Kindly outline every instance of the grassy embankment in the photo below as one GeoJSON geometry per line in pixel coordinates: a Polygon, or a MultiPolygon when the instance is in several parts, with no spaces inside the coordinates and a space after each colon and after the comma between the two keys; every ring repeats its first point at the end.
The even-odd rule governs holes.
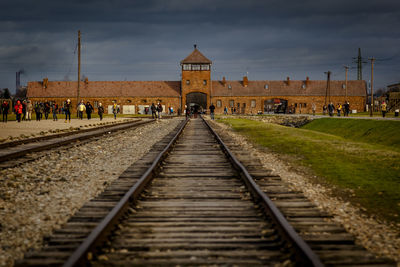
{"type": "Polygon", "coordinates": [[[400,223],[400,121],[321,119],[316,120],[299,129],[244,119],[222,119],[221,121],[231,126],[235,131],[246,136],[251,141],[276,153],[285,155],[292,164],[299,164],[308,169],[311,174],[319,177],[314,182],[335,185],[338,194],[351,202],[364,208],[368,213],[395,223],[400,223]]]}

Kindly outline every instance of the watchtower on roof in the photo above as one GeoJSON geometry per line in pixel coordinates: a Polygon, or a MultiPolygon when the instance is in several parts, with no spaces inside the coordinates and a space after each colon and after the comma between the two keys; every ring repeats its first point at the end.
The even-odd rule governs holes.
{"type": "Polygon", "coordinates": [[[197,49],[197,45],[194,45],[194,50],[184,59],[180,62],[182,69],[181,91],[182,99],[182,108],[185,105],[195,105],[204,109],[207,109],[208,104],[210,103],[211,87],[211,67],[212,61],[206,57],[197,49]]]}

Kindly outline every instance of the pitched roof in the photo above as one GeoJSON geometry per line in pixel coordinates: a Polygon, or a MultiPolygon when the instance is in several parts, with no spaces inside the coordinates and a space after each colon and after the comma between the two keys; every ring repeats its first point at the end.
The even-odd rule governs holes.
{"type": "MultiPolygon", "coordinates": [[[[180,97],[180,91],[181,81],[89,81],[88,83],[82,82],[80,84],[80,97],[158,97],[180,97]]],[[[42,82],[29,82],[28,84],[27,97],[77,97],[77,82],[67,81],[50,81],[47,88],[43,88],[42,82]]]]}
{"type": "Polygon", "coordinates": [[[196,48],[195,48],[192,53],[179,63],[184,64],[200,63],[208,64],[212,64],[212,61],[207,58],[196,48]]]}
{"type": "MultiPolygon", "coordinates": [[[[325,96],[326,93],[327,81],[309,80],[308,82],[300,80],[291,80],[289,84],[285,81],[274,81],[264,80],[262,81],[249,81],[247,87],[244,87],[242,81],[226,81],[225,87],[222,81],[212,81],[212,95],[215,96],[325,96]],[[268,89],[265,88],[266,84],[268,89]]],[[[348,96],[366,96],[366,81],[353,80],[348,82],[348,88],[347,92],[348,96]]],[[[345,95],[345,90],[343,87],[344,81],[331,81],[330,88],[330,95],[333,96],[345,95]]]]}

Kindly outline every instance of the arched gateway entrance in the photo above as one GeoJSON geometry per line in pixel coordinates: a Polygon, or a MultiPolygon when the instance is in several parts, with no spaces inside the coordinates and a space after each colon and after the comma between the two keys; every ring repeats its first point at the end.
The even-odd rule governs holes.
{"type": "Polygon", "coordinates": [[[207,109],[207,94],[198,92],[194,92],[186,95],[186,105],[192,109],[192,113],[193,112],[197,113],[202,111],[203,110],[207,109]]]}

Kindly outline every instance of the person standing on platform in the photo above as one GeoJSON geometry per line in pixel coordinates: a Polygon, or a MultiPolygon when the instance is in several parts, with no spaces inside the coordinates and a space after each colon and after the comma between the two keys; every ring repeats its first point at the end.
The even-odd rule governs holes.
{"type": "Polygon", "coordinates": [[[22,103],[23,108],[22,109],[22,119],[20,120],[25,121],[26,119],[26,113],[27,105],[26,100],[23,100],[22,103]]]}
{"type": "Polygon", "coordinates": [[[65,116],[65,124],[67,121],[68,118],[70,123],[71,121],[71,103],[70,99],[68,99],[65,104],[64,108],[65,116]]]}
{"type": "Polygon", "coordinates": [[[383,119],[385,117],[387,110],[387,105],[384,100],[381,105],[381,110],[383,119]]]}
{"type": "Polygon", "coordinates": [[[158,115],[158,119],[161,119],[161,114],[163,110],[163,108],[161,104],[162,103],[158,103],[157,108],[158,115]]]}
{"type": "Polygon", "coordinates": [[[210,107],[209,107],[211,119],[214,120],[214,116],[215,106],[214,107],[213,103],[211,103],[210,107]]]}
{"type": "Polygon", "coordinates": [[[83,112],[86,111],[86,107],[83,101],[83,100],[79,103],[78,108],[78,113],[79,119],[81,119],[82,121],[83,117],[83,112]]]}
{"type": "Polygon", "coordinates": [[[31,121],[32,114],[33,108],[32,102],[29,100],[27,101],[26,114],[26,120],[31,121]]]}
{"type": "Polygon", "coordinates": [[[35,110],[36,117],[36,121],[40,121],[42,116],[41,111],[41,103],[36,103],[35,106],[34,110],[35,110]]]}
{"type": "Polygon", "coordinates": [[[156,107],[154,103],[153,102],[151,106],[152,118],[155,119],[156,119],[156,115],[157,117],[156,112],[157,108],[156,107]]]}
{"type": "Polygon", "coordinates": [[[20,122],[21,122],[21,118],[23,111],[23,106],[20,101],[21,100],[18,100],[14,108],[15,109],[16,117],[17,121],[20,122]]]}
{"type": "Polygon", "coordinates": [[[342,106],[339,102],[337,105],[337,116],[340,117],[341,115],[342,106]]]}
{"type": "Polygon", "coordinates": [[[53,121],[57,121],[58,120],[57,115],[58,110],[58,106],[55,102],[54,104],[53,102],[52,107],[53,121]]]}
{"type": "Polygon", "coordinates": [[[86,106],[86,111],[88,120],[92,119],[91,118],[91,114],[93,111],[94,110],[92,105],[91,105],[89,101],[87,102],[85,108],[86,106]]]}
{"type": "Polygon", "coordinates": [[[114,102],[113,106],[112,110],[113,109],[114,118],[116,121],[117,115],[118,111],[119,113],[119,108],[116,102],[115,104],[114,102]]]}
{"type": "Polygon", "coordinates": [[[189,118],[190,118],[190,109],[186,104],[185,107],[185,111],[186,119],[189,118]]]}
{"type": "Polygon", "coordinates": [[[104,106],[103,108],[102,103],[99,103],[98,112],[99,118],[100,116],[100,122],[103,118],[104,110],[104,106]]]}
{"type": "Polygon", "coordinates": [[[3,116],[3,123],[7,123],[8,119],[9,105],[9,103],[8,102],[4,100],[1,107],[2,112],[3,116]]]}
{"type": "Polygon", "coordinates": [[[331,101],[328,105],[328,109],[329,115],[330,116],[332,117],[334,112],[334,108],[335,109],[333,104],[331,101]]]}
{"type": "Polygon", "coordinates": [[[45,119],[47,120],[51,109],[50,104],[50,103],[46,101],[44,104],[44,109],[45,119]]]}

